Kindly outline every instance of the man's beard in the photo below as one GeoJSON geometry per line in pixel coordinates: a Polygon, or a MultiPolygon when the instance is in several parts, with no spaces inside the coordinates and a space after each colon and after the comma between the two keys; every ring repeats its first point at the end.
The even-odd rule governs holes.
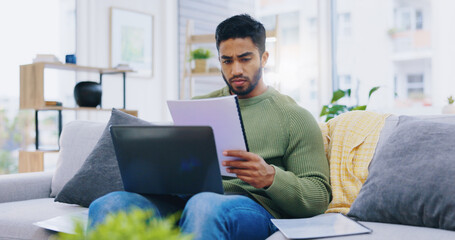
{"type": "Polygon", "coordinates": [[[223,72],[222,71],[222,76],[230,91],[235,94],[239,96],[243,96],[247,95],[253,91],[258,84],[262,76],[262,69],[260,66],[254,75],[253,78],[252,82],[248,76],[238,75],[234,76],[228,80],[226,78],[223,72]],[[237,79],[235,78],[240,78],[244,79],[249,83],[250,83],[248,87],[246,89],[238,90],[234,89],[230,83],[229,82],[234,79],[237,79]]]}

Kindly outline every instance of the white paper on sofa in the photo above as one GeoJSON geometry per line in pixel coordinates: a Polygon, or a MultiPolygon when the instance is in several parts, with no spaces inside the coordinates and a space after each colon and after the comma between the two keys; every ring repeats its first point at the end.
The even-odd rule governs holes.
{"type": "Polygon", "coordinates": [[[372,230],[364,226],[340,213],[328,213],[309,218],[289,219],[271,219],[272,223],[289,239],[308,239],[338,236],[371,233],[372,230]]]}
{"type": "Polygon", "coordinates": [[[83,224],[83,229],[86,229],[87,224],[88,220],[88,209],[85,209],[81,211],[56,217],[46,220],[33,223],[34,225],[50,230],[58,232],[62,232],[70,234],[74,234],[75,232],[75,224],[77,220],[83,224]]]}

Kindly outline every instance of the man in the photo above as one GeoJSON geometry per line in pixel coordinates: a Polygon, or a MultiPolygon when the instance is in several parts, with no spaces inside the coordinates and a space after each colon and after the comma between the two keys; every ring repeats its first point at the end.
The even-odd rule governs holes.
{"type": "Polygon", "coordinates": [[[271,222],[270,218],[308,217],[325,212],[331,197],[328,162],[325,156],[321,132],[316,122],[310,113],[296,104],[290,97],[281,94],[263,82],[262,72],[269,55],[265,50],[265,30],[262,24],[247,15],[237,15],[223,21],[216,29],[216,44],[218,51],[222,75],[227,87],[198,98],[209,98],[237,94],[250,152],[235,150],[225,150],[223,155],[240,158],[245,161],[224,161],[223,165],[229,167],[228,172],[235,173],[237,178],[224,178],[223,185],[226,192],[241,193],[237,195],[222,195],[214,193],[200,193],[193,196],[188,200],[170,196],[142,196],[134,193],[118,192],[109,194],[95,201],[90,207],[90,217],[94,224],[101,222],[106,214],[113,211],[126,210],[134,206],[153,209],[159,217],[183,209],[182,217],[179,224],[183,232],[193,233],[197,239],[264,239],[277,230],[271,222]]]}

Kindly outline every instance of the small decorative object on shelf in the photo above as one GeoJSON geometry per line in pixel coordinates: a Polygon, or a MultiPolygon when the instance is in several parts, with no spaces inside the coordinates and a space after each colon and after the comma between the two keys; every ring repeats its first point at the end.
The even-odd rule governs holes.
{"type": "Polygon", "coordinates": [[[207,64],[207,59],[208,59],[213,56],[210,50],[209,49],[199,48],[198,48],[192,51],[191,52],[191,59],[189,60],[194,60],[195,64],[195,68],[193,70],[194,73],[200,73],[207,72],[208,69],[207,64]]]}
{"type": "Polygon", "coordinates": [[[442,110],[442,113],[445,114],[455,114],[455,105],[453,104],[454,102],[453,96],[450,96],[446,99],[448,99],[448,105],[444,106],[442,110]]]}
{"type": "Polygon", "coordinates": [[[118,65],[114,67],[114,69],[121,70],[132,70],[130,66],[128,65],[130,64],[118,64],[118,65]]]}
{"type": "Polygon", "coordinates": [[[60,63],[59,59],[54,55],[52,54],[37,54],[35,58],[33,59],[33,63],[43,62],[56,63],[60,63]]]}
{"type": "Polygon", "coordinates": [[[76,103],[81,107],[97,107],[101,102],[102,92],[102,88],[100,84],[96,82],[88,81],[83,81],[78,83],[77,83],[74,89],[74,95],[76,103]]]}
{"type": "Polygon", "coordinates": [[[58,101],[45,101],[45,106],[62,106],[62,102],[58,101]]]}
{"type": "Polygon", "coordinates": [[[65,58],[65,62],[68,64],[76,64],[76,56],[73,54],[68,54],[70,55],[66,55],[65,58]]]}

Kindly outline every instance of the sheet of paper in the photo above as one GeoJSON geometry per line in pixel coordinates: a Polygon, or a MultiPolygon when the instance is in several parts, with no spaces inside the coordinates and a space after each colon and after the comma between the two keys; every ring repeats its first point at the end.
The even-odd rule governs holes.
{"type": "Polygon", "coordinates": [[[211,126],[213,130],[217,150],[218,160],[220,163],[220,167],[221,175],[235,177],[236,175],[231,173],[227,173],[226,168],[221,165],[221,162],[225,160],[232,160],[232,157],[226,157],[221,154],[225,150],[247,150],[246,138],[245,138],[236,96],[234,95],[224,97],[195,100],[173,100],[167,101],[168,106],[175,125],[192,126],[211,126]]]}
{"type": "Polygon", "coordinates": [[[371,230],[351,219],[339,213],[328,213],[309,218],[293,219],[273,219],[271,220],[286,237],[290,239],[307,239],[338,236],[371,233],[371,230]]]}
{"type": "Polygon", "coordinates": [[[46,220],[33,223],[34,225],[50,230],[58,232],[62,232],[72,234],[76,233],[75,232],[75,221],[79,221],[83,224],[83,228],[86,229],[87,224],[88,220],[88,209],[85,209],[81,211],[69,214],[56,217],[46,220]]]}

